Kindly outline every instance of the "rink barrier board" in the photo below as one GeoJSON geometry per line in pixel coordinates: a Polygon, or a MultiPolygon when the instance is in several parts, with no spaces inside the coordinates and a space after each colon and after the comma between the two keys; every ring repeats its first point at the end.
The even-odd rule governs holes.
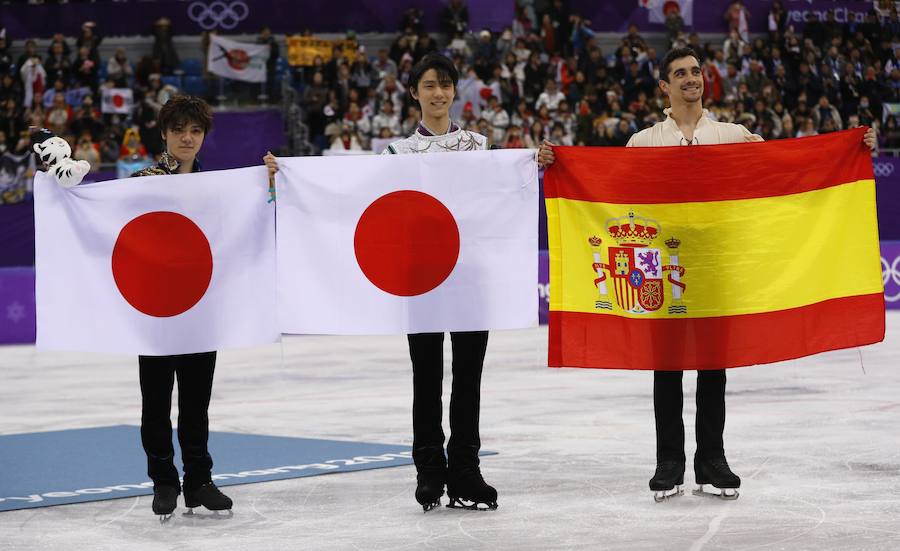
{"type": "MultiPolygon", "coordinates": [[[[12,268],[0,268],[0,344],[33,344],[35,340],[34,271],[34,267],[14,267],[12,268]]],[[[882,278],[885,288],[885,301],[887,309],[900,309],[900,241],[881,241],[881,252],[882,278]]],[[[548,251],[539,251],[539,278],[537,291],[540,324],[546,324],[548,319],[549,305],[549,284],[548,251]]]]}

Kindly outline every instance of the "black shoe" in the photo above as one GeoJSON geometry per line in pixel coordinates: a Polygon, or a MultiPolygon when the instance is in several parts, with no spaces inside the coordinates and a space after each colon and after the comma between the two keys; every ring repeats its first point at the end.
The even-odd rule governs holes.
{"type": "Polygon", "coordinates": [[[447,485],[447,491],[450,502],[447,506],[451,508],[460,508],[472,510],[495,510],[499,507],[497,502],[498,494],[496,489],[486,483],[477,465],[458,469],[450,468],[447,485]]]}
{"type": "Polygon", "coordinates": [[[695,481],[700,487],[694,491],[695,496],[707,493],[726,499],[736,499],[739,495],[737,490],[741,484],[740,478],[732,472],[724,456],[711,459],[694,459],[695,481]],[[712,485],[719,492],[706,492],[703,485],[712,485]]]}
{"type": "Polygon", "coordinates": [[[681,487],[684,481],[685,463],[681,461],[659,461],[657,465],[655,473],[649,483],[650,489],[655,492],[654,499],[658,502],[663,501],[670,497],[681,495],[684,493],[681,487]]]}
{"type": "Polygon", "coordinates": [[[416,500],[423,507],[424,513],[440,506],[440,498],[444,493],[444,488],[447,478],[447,462],[442,446],[429,446],[415,449],[413,455],[417,471],[417,487],[415,493],[416,500]]]}
{"type": "Polygon", "coordinates": [[[440,506],[440,497],[444,495],[444,486],[446,482],[446,473],[417,473],[417,487],[415,493],[415,497],[417,501],[423,508],[424,512],[427,512],[439,506],[440,506]]]}
{"type": "Polygon", "coordinates": [[[650,489],[654,491],[660,491],[671,490],[676,486],[683,485],[684,474],[685,470],[685,463],[676,461],[662,461],[657,464],[655,473],[649,483],[650,489]]]}
{"type": "Polygon", "coordinates": [[[185,506],[188,508],[194,508],[201,505],[212,511],[230,510],[233,504],[232,500],[221,492],[213,482],[209,482],[191,491],[185,490],[185,506]]]}
{"type": "Polygon", "coordinates": [[[174,511],[177,506],[177,498],[180,493],[180,489],[176,486],[164,485],[154,485],[154,495],[152,503],[152,509],[155,515],[169,515],[174,511]]]}
{"type": "Polygon", "coordinates": [[[725,457],[710,459],[694,459],[695,480],[697,484],[710,484],[718,488],[739,488],[741,484],[740,478],[731,471],[725,457]]]}

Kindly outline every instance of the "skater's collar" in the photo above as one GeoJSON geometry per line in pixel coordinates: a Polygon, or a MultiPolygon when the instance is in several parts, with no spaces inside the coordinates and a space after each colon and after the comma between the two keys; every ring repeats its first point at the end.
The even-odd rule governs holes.
{"type": "MultiPolygon", "coordinates": [[[[713,121],[710,119],[709,110],[705,108],[702,110],[700,118],[697,121],[697,125],[698,127],[713,121]]],[[[663,114],[667,117],[664,122],[677,127],[677,121],[671,116],[672,108],[668,107],[663,110],[663,114]]]]}
{"type": "MultiPolygon", "coordinates": [[[[165,150],[161,155],[159,160],[157,166],[170,174],[176,174],[180,165],[179,161],[165,150]]],[[[201,171],[201,167],[199,157],[195,157],[192,172],[197,172],[201,171]]]]}
{"type": "Polygon", "coordinates": [[[420,135],[427,136],[434,136],[453,133],[460,129],[451,119],[448,128],[446,132],[440,134],[432,131],[425,125],[424,121],[420,121],[417,131],[420,135]]]}

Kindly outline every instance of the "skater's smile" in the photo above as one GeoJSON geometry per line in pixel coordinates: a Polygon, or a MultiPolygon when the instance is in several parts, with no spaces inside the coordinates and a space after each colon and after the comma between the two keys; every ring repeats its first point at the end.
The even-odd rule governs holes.
{"type": "Polygon", "coordinates": [[[669,82],[661,81],[663,90],[674,104],[680,102],[693,103],[701,100],[704,90],[702,72],[697,59],[691,55],[686,57],[673,61],[669,73],[669,82]]]}
{"type": "Polygon", "coordinates": [[[419,102],[428,117],[436,119],[444,119],[448,114],[449,107],[452,103],[455,95],[455,88],[452,80],[445,78],[440,78],[436,70],[430,69],[424,73],[415,90],[414,96],[419,102]]]}

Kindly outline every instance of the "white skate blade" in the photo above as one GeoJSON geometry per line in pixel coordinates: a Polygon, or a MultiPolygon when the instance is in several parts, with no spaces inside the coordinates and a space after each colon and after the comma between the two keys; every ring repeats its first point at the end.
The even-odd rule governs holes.
{"type": "Polygon", "coordinates": [[[706,484],[702,484],[692,491],[692,494],[696,496],[715,497],[724,500],[737,500],[740,494],[737,488],[717,488],[714,486],[706,484]]]}
{"type": "Polygon", "coordinates": [[[433,502],[425,504],[422,504],[423,510],[424,513],[428,513],[428,512],[440,507],[441,503],[440,499],[438,499],[433,502]]]}
{"type": "Polygon", "coordinates": [[[658,503],[669,500],[676,497],[683,495],[684,491],[681,485],[677,485],[670,490],[654,491],[654,500],[658,503]]]}
{"type": "Polygon", "coordinates": [[[160,524],[165,524],[169,522],[173,515],[170,513],[166,514],[162,514],[158,515],[160,524]]]}
{"type": "Polygon", "coordinates": [[[487,502],[478,502],[457,498],[451,498],[449,503],[447,505],[448,508],[472,510],[477,511],[492,511],[498,509],[498,504],[495,502],[485,503],[487,502]]]}
{"type": "Polygon", "coordinates": [[[182,513],[183,517],[205,520],[224,520],[233,518],[234,514],[231,509],[218,511],[216,510],[205,512],[195,512],[195,509],[200,509],[200,507],[195,508],[189,508],[186,512],[182,513]]]}

